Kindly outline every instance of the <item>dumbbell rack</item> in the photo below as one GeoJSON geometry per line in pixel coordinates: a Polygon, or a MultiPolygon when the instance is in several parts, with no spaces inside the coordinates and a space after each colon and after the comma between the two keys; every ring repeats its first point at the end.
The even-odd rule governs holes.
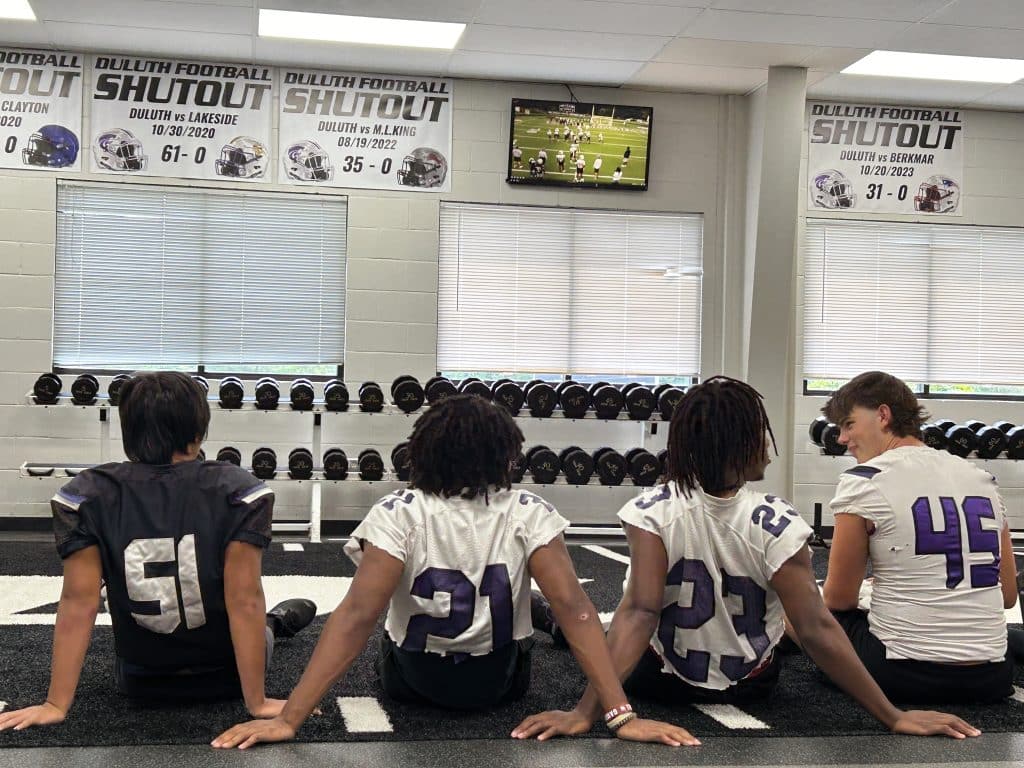
{"type": "MultiPolygon", "coordinates": [[[[274,478],[264,481],[274,485],[280,483],[299,484],[308,483],[311,488],[308,519],[293,521],[274,521],[272,527],[273,532],[306,535],[313,544],[322,541],[322,497],[324,484],[359,483],[366,487],[379,486],[379,497],[406,486],[394,471],[386,470],[382,479],[370,481],[359,478],[357,460],[349,456],[349,476],[343,480],[325,479],[322,467],[315,467],[311,479],[291,479],[286,467],[278,469],[274,478]]],[[[323,400],[314,401],[312,409],[294,410],[283,400],[277,409],[268,411],[257,408],[253,397],[244,398],[241,408],[231,409],[220,408],[218,399],[211,395],[208,399],[212,411],[219,414],[242,413],[280,413],[312,414],[311,451],[314,457],[322,457],[322,418],[402,418],[414,421],[428,406],[408,414],[392,404],[386,404],[377,412],[362,412],[357,403],[351,403],[346,411],[330,411],[323,400]]],[[[616,509],[635,497],[639,490],[628,477],[619,486],[604,486],[592,483],[587,486],[572,486],[561,475],[551,484],[540,484],[524,481],[514,485],[545,495],[558,508],[557,497],[571,489],[586,488],[601,489],[609,509],[616,509]]],[[[100,464],[111,461],[109,412],[113,407],[106,396],[99,394],[93,404],[75,404],[70,395],[61,394],[55,404],[37,404],[32,392],[25,394],[25,403],[35,408],[73,408],[97,411],[100,424],[100,464]]],[[[20,467],[19,476],[34,479],[67,479],[91,464],[24,461],[20,467]]],[[[644,430],[639,442],[644,443],[652,425],[667,424],[656,415],[646,422],[631,420],[624,412],[615,420],[597,418],[593,411],[578,419],[572,419],[557,415],[540,419],[524,413],[514,418],[519,423],[550,423],[583,421],[629,422],[644,430]]],[[[621,537],[619,526],[585,525],[572,525],[569,531],[576,535],[621,537]]]]}

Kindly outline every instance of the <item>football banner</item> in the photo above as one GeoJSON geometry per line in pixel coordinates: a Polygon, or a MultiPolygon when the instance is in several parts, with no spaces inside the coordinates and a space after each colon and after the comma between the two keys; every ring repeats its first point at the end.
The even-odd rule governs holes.
{"type": "Polygon", "coordinates": [[[279,153],[283,183],[349,188],[443,192],[451,189],[450,168],[452,136],[452,80],[281,68],[280,77],[279,153]]]}
{"type": "Polygon", "coordinates": [[[83,54],[6,48],[0,47],[0,168],[21,168],[63,170],[81,170],[81,125],[84,58],[83,54]]]}
{"type": "Polygon", "coordinates": [[[117,55],[97,55],[92,58],[91,146],[92,170],[103,173],[188,178],[272,181],[269,152],[273,113],[273,69],[268,66],[169,60],[117,55]]]}
{"type": "Polygon", "coordinates": [[[831,210],[891,214],[937,214],[959,216],[963,214],[963,178],[964,113],[957,109],[849,104],[830,102],[810,102],[809,107],[808,210],[831,210]]]}

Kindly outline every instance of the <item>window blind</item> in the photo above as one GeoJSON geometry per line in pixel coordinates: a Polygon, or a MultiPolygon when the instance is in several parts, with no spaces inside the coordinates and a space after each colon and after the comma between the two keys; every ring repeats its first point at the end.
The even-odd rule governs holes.
{"type": "Polygon", "coordinates": [[[59,367],[120,369],[155,366],[203,365],[214,370],[230,370],[233,365],[343,362],[345,315],[346,202],[337,198],[128,184],[60,183],[58,193],[54,329],[54,365],[59,367]]]}
{"type": "Polygon", "coordinates": [[[882,369],[911,381],[974,384],[1020,384],[1024,377],[1024,229],[950,225],[810,219],[807,223],[804,247],[804,371],[807,378],[849,378],[865,370],[882,369]]]}
{"type": "Polygon", "coordinates": [[[700,357],[702,263],[702,216],[442,203],[440,217],[438,324],[438,368],[445,370],[638,376],[645,375],[698,376],[700,357]]]}

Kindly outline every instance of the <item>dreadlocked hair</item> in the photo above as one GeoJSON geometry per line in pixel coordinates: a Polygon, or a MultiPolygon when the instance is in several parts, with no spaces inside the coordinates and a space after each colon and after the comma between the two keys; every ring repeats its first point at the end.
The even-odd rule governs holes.
{"type": "Polygon", "coordinates": [[[524,440],[523,434],[507,411],[475,395],[453,395],[432,406],[415,422],[409,442],[410,487],[447,498],[458,495],[468,500],[482,496],[486,499],[490,488],[511,488],[512,465],[518,456],[524,440]]]}
{"type": "Polygon", "coordinates": [[[724,376],[716,376],[689,388],[674,410],[669,429],[667,479],[676,483],[686,496],[698,486],[711,493],[737,489],[743,484],[748,468],[763,457],[765,449],[765,431],[770,436],[773,448],[778,452],[761,394],[747,383],[724,376]]]}

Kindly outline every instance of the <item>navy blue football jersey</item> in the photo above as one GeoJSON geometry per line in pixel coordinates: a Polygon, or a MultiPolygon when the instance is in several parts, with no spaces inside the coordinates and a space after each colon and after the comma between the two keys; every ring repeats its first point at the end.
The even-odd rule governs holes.
{"type": "Polygon", "coordinates": [[[224,566],[226,549],[233,540],[264,548],[270,543],[273,491],[246,471],[225,462],[193,461],[169,465],[150,465],[134,462],[110,463],[86,470],[60,489],[51,500],[57,549],[62,559],[88,546],[99,546],[117,654],[129,663],[160,668],[235,665],[224,595],[224,566]]]}

